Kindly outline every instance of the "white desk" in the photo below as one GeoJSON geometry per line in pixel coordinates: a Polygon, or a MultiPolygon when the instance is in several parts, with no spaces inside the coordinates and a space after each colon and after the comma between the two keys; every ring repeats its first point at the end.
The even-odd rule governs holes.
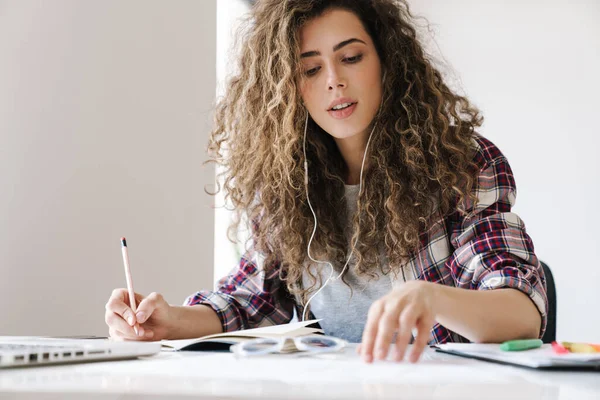
{"type": "Polygon", "coordinates": [[[389,399],[526,399],[600,399],[600,372],[566,372],[538,371],[471,360],[428,351],[418,364],[385,362],[362,363],[352,347],[339,354],[323,355],[317,358],[293,355],[275,355],[257,358],[236,359],[231,353],[186,352],[178,353],[165,352],[145,359],[85,364],[14,369],[0,371],[0,399],[36,399],[40,398],[61,399],[168,399],[175,398],[246,399],[389,399]]]}

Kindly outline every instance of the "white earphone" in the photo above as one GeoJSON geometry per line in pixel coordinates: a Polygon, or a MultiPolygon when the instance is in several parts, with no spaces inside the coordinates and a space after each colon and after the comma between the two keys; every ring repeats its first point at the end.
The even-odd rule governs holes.
{"type": "MultiPolygon", "coordinates": [[[[333,265],[328,261],[318,261],[313,258],[310,253],[310,246],[316,232],[317,226],[317,219],[316,214],[312,206],[309,198],[308,181],[308,168],[306,152],[306,143],[308,119],[309,115],[307,110],[304,133],[304,143],[303,148],[304,152],[305,186],[308,205],[313,215],[314,221],[314,228],[307,247],[307,253],[309,258],[316,263],[328,264],[330,267],[330,275],[321,288],[317,292],[312,295],[304,306],[304,311],[302,317],[302,321],[305,321],[306,315],[310,301],[331,281],[334,281],[340,278],[345,271],[349,263],[358,240],[358,235],[354,242],[349,256],[341,272],[337,277],[333,278],[334,270],[333,265]]],[[[368,139],[363,157],[360,174],[359,183],[359,197],[362,191],[362,176],[367,153],[370,141],[376,125],[375,123],[368,139]]]]}

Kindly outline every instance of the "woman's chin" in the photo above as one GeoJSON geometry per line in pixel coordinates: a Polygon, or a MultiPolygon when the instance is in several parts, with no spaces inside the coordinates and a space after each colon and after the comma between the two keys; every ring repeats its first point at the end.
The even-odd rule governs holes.
{"type": "Polygon", "coordinates": [[[334,139],[338,140],[342,140],[349,139],[356,136],[357,134],[358,133],[351,134],[344,133],[340,134],[330,134],[334,139]]]}
{"type": "Polygon", "coordinates": [[[341,140],[353,138],[362,135],[360,134],[364,132],[364,130],[358,130],[355,128],[351,128],[353,129],[337,129],[329,131],[328,130],[329,135],[333,137],[335,139],[341,140]]]}

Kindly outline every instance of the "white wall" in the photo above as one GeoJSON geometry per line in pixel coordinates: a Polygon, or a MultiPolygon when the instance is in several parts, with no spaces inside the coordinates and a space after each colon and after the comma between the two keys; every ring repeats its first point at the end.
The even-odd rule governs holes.
{"type": "Polygon", "coordinates": [[[173,3],[157,0],[99,1],[55,0],[51,2],[30,0],[0,0],[0,305],[0,335],[107,335],[103,307],[113,288],[125,285],[119,238],[127,236],[136,292],[161,292],[172,304],[180,304],[193,291],[213,285],[213,221],[212,198],[203,192],[204,185],[213,183],[214,170],[202,167],[216,88],[216,0],[179,0],[173,3]]]}
{"type": "Polygon", "coordinates": [[[550,265],[556,279],[558,303],[557,338],[564,340],[600,340],[600,315],[597,310],[600,305],[600,243],[599,234],[600,163],[597,156],[600,139],[597,117],[599,108],[600,72],[600,2],[593,0],[517,0],[420,0],[411,2],[414,11],[426,17],[432,25],[439,48],[458,76],[467,95],[482,110],[486,120],[481,132],[497,144],[508,158],[516,177],[518,193],[515,211],[522,217],[533,240],[538,256],[550,265]]]}
{"type": "MultiPolygon", "coordinates": [[[[240,26],[241,19],[249,9],[248,3],[243,0],[222,0],[217,2],[217,97],[223,96],[225,89],[227,77],[233,73],[236,65],[236,51],[233,47],[236,31],[240,26]]],[[[240,257],[244,252],[244,245],[231,243],[227,238],[227,232],[232,216],[230,202],[226,208],[223,191],[215,197],[215,252],[214,279],[218,280],[239,264],[240,257]]]]}
{"type": "MultiPolygon", "coordinates": [[[[597,310],[600,303],[600,256],[598,230],[599,225],[600,169],[596,152],[600,144],[600,131],[595,120],[599,110],[600,72],[600,3],[594,0],[520,0],[419,0],[410,2],[413,11],[426,17],[432,25],[435,43],[427,36],[423,38],[437,58],[443,57],[453,71],[450,81],[463,89],[467,95],[482,111],[486,120],[481,132],[497,144],[509,159],[515,174],[519,191],[515,211],[523,218],[532,237],[539,257],[550,265],[557,281],[558,299],[558,339],[599,341],[600,317],[597,310]]],[[[225,242],[223,229],[228,220],[227,213],[217,211],[216,276],[224,274],[234,263],[233,247],[225,242]]],[[[223,58],[223,48],[231,39],[221,24],[231,23],[245,11],[241,8],[225,8],[225,4],[238,4],[240,0],[229,0],[218,4],[219,15],[227,16],[219,19],[219,61],[223,58]]],[[[222,66],[217,73],[224,74],[222,66]]]]}

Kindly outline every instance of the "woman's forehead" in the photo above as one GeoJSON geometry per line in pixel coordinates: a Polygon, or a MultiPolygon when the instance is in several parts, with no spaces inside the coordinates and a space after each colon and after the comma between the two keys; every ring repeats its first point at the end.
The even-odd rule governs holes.
{"type": "Polygon", "coordinates": [[[306,22],[300,29],[299,35],[301,52],[311,51],[315,50],[320,51],[332,51],[333,46],[345,40],[352,38],[358,38],[368,43],[370,39],[361,21],[353,12],[341,9],[332,9],[326,11],[321,15],[306,22]]]}

